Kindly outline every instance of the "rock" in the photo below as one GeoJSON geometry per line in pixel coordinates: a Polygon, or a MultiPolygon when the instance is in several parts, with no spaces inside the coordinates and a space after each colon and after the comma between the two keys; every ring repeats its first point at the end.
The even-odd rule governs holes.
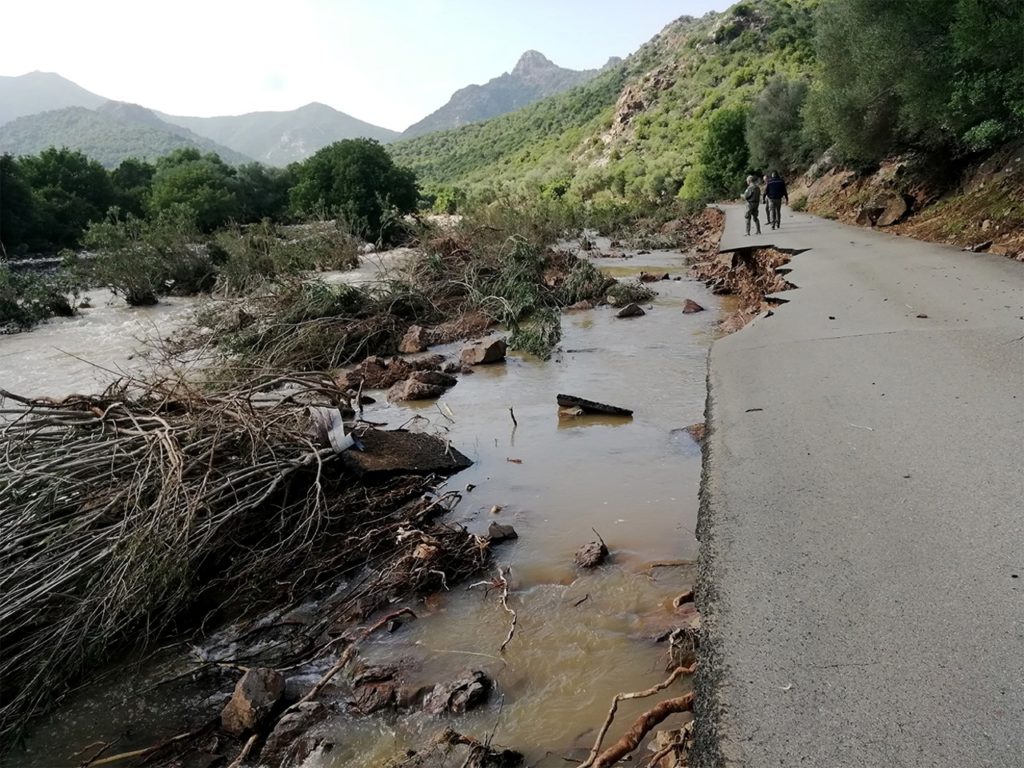
{"type": "Polygon", "coordinates": [[[909,212],[909,206],[906,199],[901,195],[892,195],[886,202],[882,211],[875,221],[876,226],[890,226],[900,221],[909,212]]]}
{"type": "Polygon", "coordinates": [[[231,698],[221,714],[221,723],[224,730],[234,735],[239,735],[257,728],[269,715],[275,706],[284,697],[285,681],[283,675],[273,669],[256,667],[248,670],[238,682],[231,698]]]}
{"type": "Polygon", "coordinates": [[[691,299],[686,299],[681,312],[685,314],[690,314],[705,311],[705,308],[691,299]]]}
{"type": "Polygon", "coordinates": [[[660,234],[667,235],[677,233],[685,228],[685,223],[683,219],[675,219],[664,223],[659,230],[660,234]]]}
{"type": "Polygon", "coordinates": [[[424,370],[438,370],[444,361],[444,357],[440,355],[432,355],[413,359],[395,358],[386,359],[379,356],[370,356],[344,376],[346,384],[357,391],[361,387],[365,389],[384,389],[408,378],[412,372],[424,370]]]}
{"type": "Polygon", "coordinates": [[[517,539],[518,535],[513,526],[500,524],[496,522],[491,522],[488,531],[487,540],[492,543],[500,543],[508,540],[517,539]]]}
{"type": "Polygon", "coordinates": [[[421,706],[425,698],[434,689],[430,686],[405,686],[397,690],[395,702],[396,707],[403,709],[409,709],[421,706]]]}
{"type": "Polygon", "coordinates": [[[656,754],[664,753],[657,763],[653,764],[652,768],[673,768],[678,765],[685,752],[683,745],[684,735],[681,729],[675,730],[661,730],[657,731],[654,738],[648,746],[648,750],[656,754]]]}
{"type": "Polygon", "coordinates": [[[472,465],[472,461],[444,441],[429,434],[409,432],[402,430],[387,431],[379,430],[368,430],[359,437],[365,449],[345,451],[341,456],[344,468],[366,481],[379,480],[405,474],[425,475],[437,473],[446,476],[454,474],[472,465]]]}
{"type": "Polygon", "coordinates": [[[327,718],[329,710],[323,703],[310,701],[298,705],[281,717],[268,737],[260,753],[260,764],[280,766],[301,764],[318,746],[319,742],[306,735],[309,730],[327,718]]]}
{"type": "Polygon", "coordinates": [[[987,232],[991,229],[992,225],[992,221],[989,219],[984,219],[981,224],[981,229],[983,232],[987,232]]]}
{"type": "Polygon", "coordinates": [[[471,366],[483,364],[490,364],[505,361],[507,345],[503,337],[492,337],[468,344],[462,349],[460,357],[463,364],[471,366]]]}
{"type": "Polygon", "coordinates": [[[585,300],[573,304],[566,307],[566,311],[577,311],[590,310],[594,308],[594,304],[592,302],[585,300]]]}
{"type": "Polygon", "coordinates": [[[418,325],[411,325],[405,334],[399,344],[399,352],[408,354],[422,352],[428,347],[430,343],[428,330],[418,325]]]}
{"type": "Polygon", "coordinates": [[[632,416],[634,411],[597,402],[570,395],[558,394],[556,398],[558,405],[563,409],[579,408],[585,413],[599,414],[619,416],[632,416]]]}
{"type": "Polygon", "coordinates": [[[605,544],[600,541],[593,541],[584,545],[576,552],[574,560],[576,566],[582,568],[589,569],[594,568],[604,563],[608,556],[609,552],[605,544]]]}
{"type": "Polygon", "coordinates": [[[963,250],[971,252],[978,253],[987,251],[991,248],[993,244],[993,240],[989,240],[969,246],[963,250]]]}
{"type": "Polygon", "coordinates": [[[619,318],[628,318],[642,316],[646,314],[644,310],[636,303],[630,303],[617,312],[616,316],[619,318]]]}
{"type": "Polygon", "coordinates": [[[884,209],[880,207],[870,206],[862,206],[858,212],[855,220],[858,225],[865,226],[873,226],[878,217],[880,216],[884,209]]]}
{"type": "Polygon", "coordinates": [[[388,399],[393,402],[398,402],[412,400],[433,399],[439,397],[449,388],[457,383],[457,379],[449,374],[438,371],[414,371],[409,378],[392,386],[388,391],[388,399]]]}
{"type": "Polygon", "coordinates": [[[440,368],[441,372],[448,374],[452,374],[461,372],[462,366],[460,362],[455,360],[447,360],[440,368]]]}
{"type": "Polygon", "coordinates": [[[706,423],[702,422],[685,427],[684,429],[696,443],[701,443],[704,441],[706,434],[706,423]]]}
{"type": "Polygon", "coordinates": [[[355,697],[350,703],[351,707],[362,715],[367,715],[384,710],[393,709],[397,706],[397,698],[398,686],[392,681],[383,681],[385,682],[371,683],[357,686],[354,691],[355,697]]]}
{"type": "Polygon", "coordinates": [[[661,276],[645,272],[641,272],[639,276],[639,280],[645,283],[661,281],[661,276]]]}
{"type": "Polygon", "coordinates": [[[451,682],[437,684],[424,700],[423,707],[428,714],[439,715],[443,713],[462,714],[486,701],[492,686],[491,680],[482,671],[472,671],[451,682]]]}

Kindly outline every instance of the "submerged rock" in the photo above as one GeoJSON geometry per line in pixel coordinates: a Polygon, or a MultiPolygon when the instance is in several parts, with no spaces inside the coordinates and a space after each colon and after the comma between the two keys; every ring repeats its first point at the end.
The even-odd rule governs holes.
{"type": "Polygon", "coordinates": [[[268,737],[264,746],[260,753],[260,765],[291,766],[300,765],[320,745],[320,741],[307,734],[312,728],[327,718],[330,710],[320,702],[310,701],[299,704],[281,717],[268,737]]]}
{"type": "Polygon", "coordinates": [[[691,299],[686,299],[682,309],[682,313],[689,314],[705,311],[705,308],[691,299]]]}
{"type": "Polygon", "coordinates": [[[609,555],[609,551],[603,541],[592,541],[581,547],[577,552],[574,559],[575,565],[580,568],[591,569],[603,564],[609,555]]]}
{"type": "Polygon", "coordinates": [[[619,318],[628,318],[642,316],[647,313],[636,303],[631,303],[620,309],[616,316],[619,318]]]}
{"type": "Polygon", "coordinates": [[[285,679],[278,671],[268,668],[250,668],[237,683],[232,696],[221,714],[221,722],[223,729],[229,733],[237,735],[253,730],[263,723],[283,696],[285,689],[285,679]]]}
{"type": "Polygon", "coordinates": [[[488,531],[487,540],[492,543],[500,543],[509,540],[518,538],[518,535],[513,526],[509,525],[500,524],[496,522],[491,522],[488,531]]]}
{"type": "Polygon", "coordinates": [[[450,682],[437,684],[424,700],[423,707],[428,714],[438,715],[443,713],[462,714],[485,702],[492,687],[492,681],[483,671],[471,671],[450,682]]]}
{"type": "Polygon", "coordinates": [[[462,349],[460,357],[463,364],[470,366],[501,362],[505,360],[507,345],[503,337],[494,337],[477,341],[467,345],[462,349]]]}

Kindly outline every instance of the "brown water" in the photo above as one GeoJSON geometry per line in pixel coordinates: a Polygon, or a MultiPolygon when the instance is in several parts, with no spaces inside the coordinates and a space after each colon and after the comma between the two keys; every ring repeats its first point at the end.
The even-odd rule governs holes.
{"type": "MultiPolygon", "coordinates": [[[[438,401],[407,407],[384,404],[368,408],[364,417],[396,427],[416,417],[415,427],[444,434],[476,464],[450,480],[449,488],[472,486],[453,516],[481,534],[492,521],[514,524],[520,539],[496,548],[496,565],[511,566],[511,604],[520,617],[516,633],[504,654],[497,653],[509,622],[495,594],[458,586],[427,607],[415,606],[420,619],[363,645],[368,661],[401,661],[409,683],[431,684],[469,669],[485,670],[497,684],[488,705],[450,723],[459,730],[484,739],[494,728],[494,742],[526,752],[528,765],[557,766],[589,747],[615,692],[645,688],[665,677],[665,648],[651,639],[672,624],[671,599],[693,582],[693,566],[649,567],[652,562],[696,560],[695,528],[700,467],[700,450],[680,428],[703,420],[707,352],[719,312],[681,315],[682,299],[692,298],[714,311],[718,305],[701,284],[685,280],[654,283],[659,293],[645,317],[617,320],[609,307],[564,315],[561,350],[549,363],[511,355],[504,365],[479,367],[438,401]],[[600,417],[560,418],[555,399],[560,392],[634,409],[632,420],[600,417]],[[575,549],[594,538],[594,527],[613,551],[609,566],[578,574],[572,563],[575,549]]],[[[77,696],[39,728],[22,758],[25,765],[53,765],[90,742],[118,734],[130,723],[136,733],[113,751],[146,745],[183,729],[174,715],[188,696],[173,689],[140,695],[144,680],[128,678],[77,696]]],[[[342,718],[325,727],[334,751],[308,760],[310,768],[374,767],[403,748],[417,746],[442,726],[437,720],[417,713],[388,718],[342,718]]],[[[601,260],[597,264],[620,277],[644,271],[686,274],[681,253],[653,253],[627,261],[601,260]]],[[[651,701],[621,707],[613,738],[651,701]]],[[[167,671],[149,669],[140,677],[153,681],[167,671]]]]}

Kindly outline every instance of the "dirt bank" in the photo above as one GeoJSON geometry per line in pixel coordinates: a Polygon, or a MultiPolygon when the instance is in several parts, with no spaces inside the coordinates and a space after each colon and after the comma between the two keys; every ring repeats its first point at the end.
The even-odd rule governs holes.
{"type": "Polygon", "coordinates": [[[762,312],[771,312],[772,308],[785,300],[775,295],[796,287],[784,278],[785,266],[793,255],[776,249],[752,247],[721,253],[710,259],[695,263],[690,270],[692,276],[703,281],[715,294],[733,297],[735,308],[718,324],[723,333],[731,333],[740,329],[762,312]]]}
{"type": "Polygon", "coordinates": [[[1018,260],[1024,259],[1024,141],[1005,146],[984,159],[960,169],[949,162],[937,164],[912,155],[889,159],[873,172],[861,173],[832,164],[826,159],[816,165],[790,193],[791,202],[804,201],[808,211],[824,217],[877,228],[927,241],[944,243],[975,251],[996,253],[1018,260]]]}

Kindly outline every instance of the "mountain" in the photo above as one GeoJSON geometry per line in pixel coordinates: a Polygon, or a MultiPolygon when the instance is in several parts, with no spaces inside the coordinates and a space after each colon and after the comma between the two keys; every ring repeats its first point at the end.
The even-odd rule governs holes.
{"type": "Polygon", "coordinates": [[[514,111],[547,97],[560,93],[587,82],[603,71],[620,63],[621,59],[613,57],[599,70],[573,70],[559,67],[539,52],[531,50],[523,54],[511,72],[492,79],[483,85],[470,85],[455,92],[445,105],[404,131],[401,138],[409,138],[479,122],[514,111]]]}
{"type": "Polygon", "coordinates": [[[235,164],[250,162],[249,158],[179,126],[166,123],[150,110],[138,105],[107,101],[95,109],[73,106],[21,117],[0,127],[0,152],[17,155],[38,153],[51,146],[63,146],[80,151],[107,167],[114,167],[126,158],[154,159],[180,148],[196,148],[204,152],[216,152],[226,163],[235,164]]]}
{"type": "Polygon", "coordinates": [[[395,142],[388,147],[397,162],[415,170],[425,184],[496,190],[509,185],[538,189],[565,188],[586,199],[604,195],[651,199],[675,194],[698,162],[697,153],[710,116],[722,107],[749,105],[774,76],[807,77],[815,67],[814,16],[819,0],[747,0],[724,12],[677,19],[625,60],[582,85],[489,121],[395,142]]]}
{"type": "Polygon", "coordinates": [[[20,76],[0,76],[0,126],[22,116],[73,106],[94,109],[106,102],[106,98],[90,92],[58,74],[38,71],[34,71],[20,76]]]}
{"type": "Polygon", "coordinates": [[[339,140],[362,137],[375,139],[384,143],[397,139],[398,133],[357,119],[321,103],[314,102],[294,110],[277,112],[255,112],[241,115],[204,118],[160,115],[163,120],[189,129],[266,164],[280,166],[306,158],[321,148],[339,140]]]}

